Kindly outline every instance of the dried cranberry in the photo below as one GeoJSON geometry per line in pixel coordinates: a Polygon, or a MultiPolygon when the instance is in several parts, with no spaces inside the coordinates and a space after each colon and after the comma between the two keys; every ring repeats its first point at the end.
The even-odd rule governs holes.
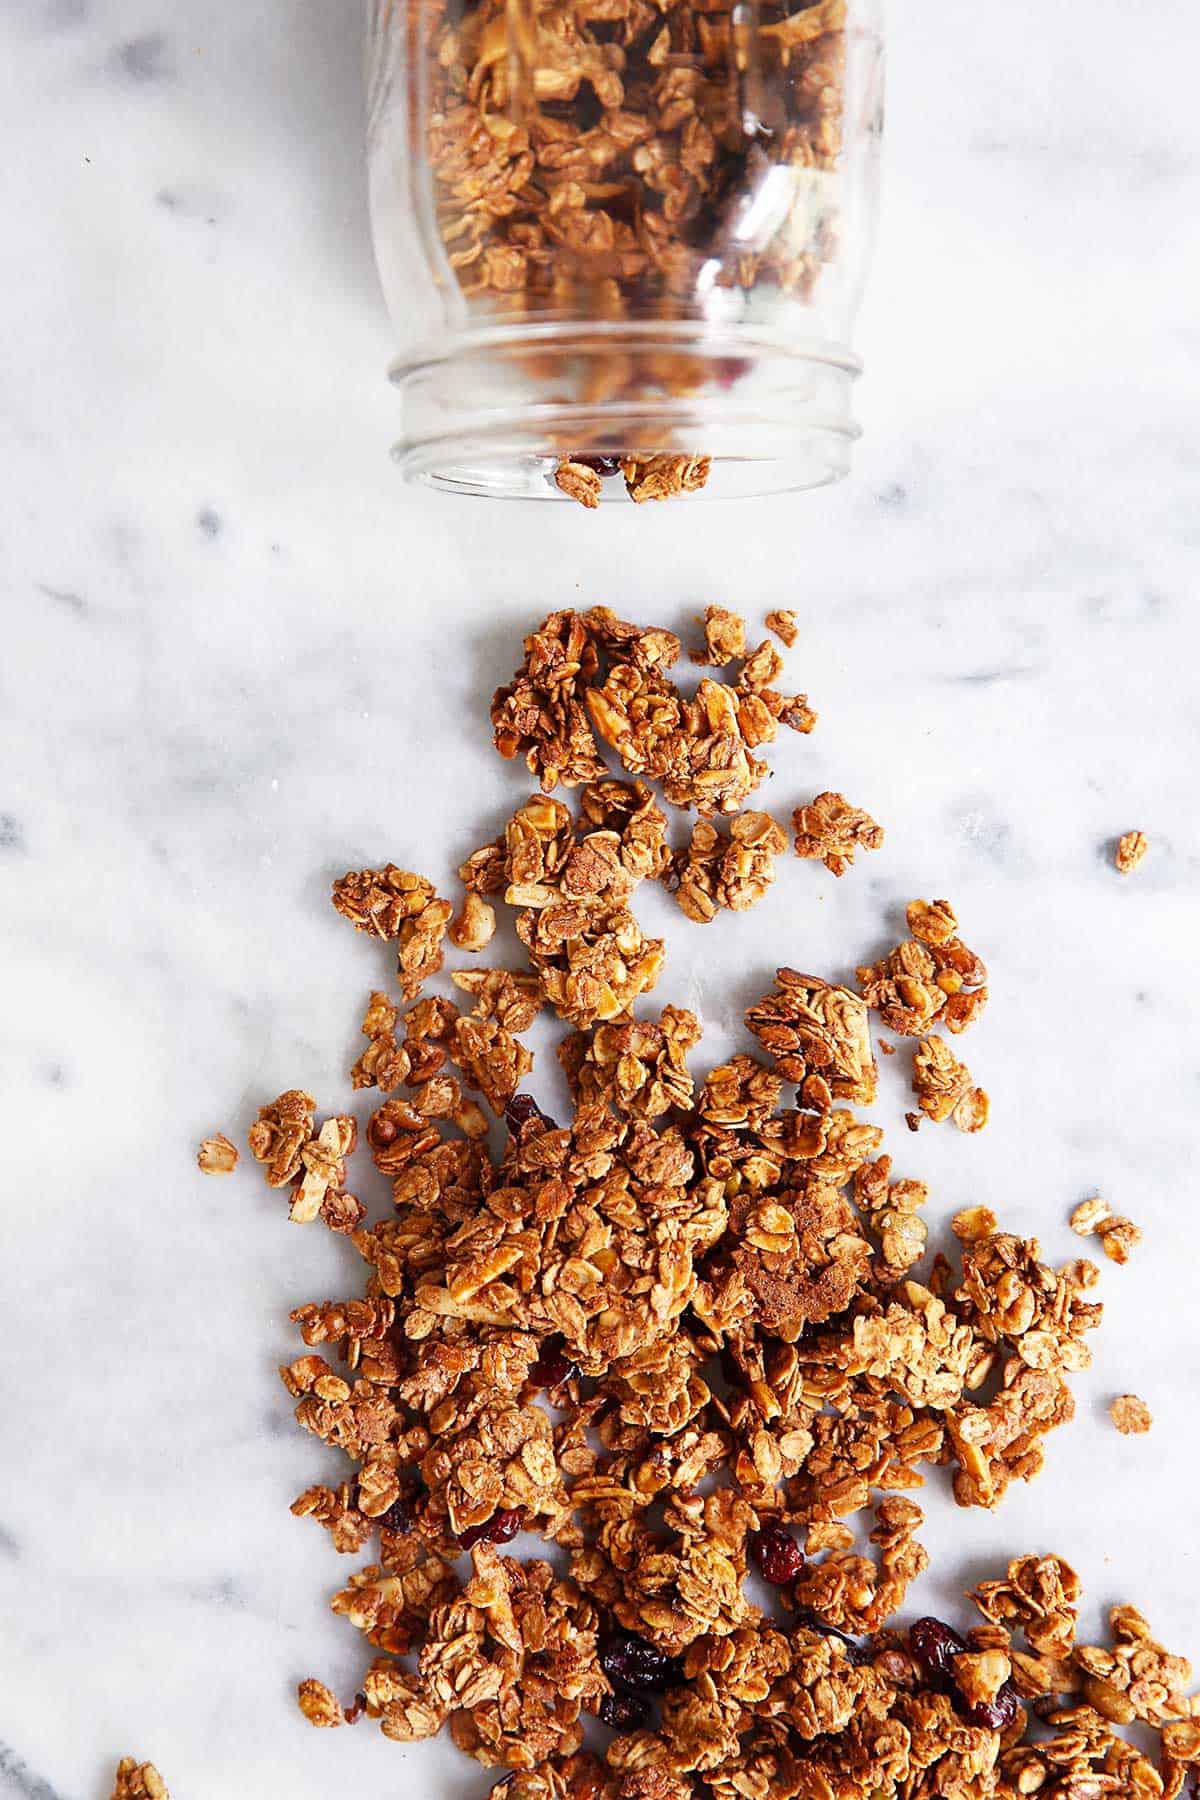
{"type": "Polygon", "coordinates": [[[749,372],[753,366],[750,359],[743,357],[722,357],[715,360],[713,367],[716,380],[719,386],[726,389],[732,386],[749,372]]]}
{"type": "Polygon", "coordinates": [[[650,1710],[648,1702],[639,1696],[624,1694],[611,1694],[603,1697],[598,1707],[598,1717],[602,1723],[615,1731],[625,1731],[639,1728],[648,1721],[650,1710]]]}
{"type": "Polygon", "coordinates": [[[959,1711],[964,1720],[971,1725],[1002,1732],[1012,1724],[1020,1708],[1020,1699],[1012,1682],[1006,1682],[993,1701],[980,1703],[968,1708],[960,1706],[959,1711]]]}
{"type": "Polygon", "coordinates": [[[379,1519],[378,1523],[382,1528],[399,1533],[406,1533],[412,1529],[412,1517],[405,1499],[400,1496],[379,1519]]]}
{"type": "Polygon", "coordinates": [[[967,1644],[951,1627],[932,1617],[925,1617],[915,1622],[909,1629],[909,1647],[929,1682],[942,1687],[949,1679],[952,1659],[967,1650],[967,1644]]]}
{"type": "Polygon", "coordinates": [[[632,1633],[623,1631],[615,1634],[601,1648],[599,1659],[601,1667],[613,1686],[625,1693],[646,1694],[663,1692],[682,1681],[682,1665],[653,1644],[632,1633]]]}
{"type": "Polygon", "coordinates": [[[797,1610],[796,1618],[800,1625],[819,1634],[837,1639],[845,1646],[847,1660],[858,1666],[871,1662],[874,1656],[869,1644],[864,1645],[840,1629],[827,1622],[812,1608],[804,1607],[797,1610]]]}
{"type": "Polygon", "coordinates": [[[540,1121],[543,1132],[556,1129],[554,1121],[544,1113],[531,1096],[525,1093],[518,1093],[511,1098],[505,1109],[505,1120],[511,1135],[520,1135],[524,1127],[535,1120],[540,1121]]]}
{"type": "Polygon", "coordinates": [[[465,1551],[482,1542],[498,1545],[512,1541],[521,1529],[524,1516],[518,1507],[497,1512],[491,1519],[460,1534],[457,1540],[459,1547],[465,1551]]]}
{"type": "Polygon", "coordinates": [[[614,477],[621,472],[622,460],[619,456],[603,455],[573,454],[569,460],[588,468],[602,478],[614,477]]]}
{"type": "Polygon", "coordinates": [[[552,1340],[543,1345],[538,1358],[530,1369],[530,1378],[540,1389],[556,1389],[577,1374],[576,1365],[568,1359],[559,1341],[552,1340]]]}
{"type": "Polygon", "coordinates": [[[773,1523],[752,1535],[750,1542],[751,1555],[762,1577],[771,1584],[782,1586],[796,1579],[805,1566],[805,1557],[795,1539],[780,1523],[773,1523]]]}

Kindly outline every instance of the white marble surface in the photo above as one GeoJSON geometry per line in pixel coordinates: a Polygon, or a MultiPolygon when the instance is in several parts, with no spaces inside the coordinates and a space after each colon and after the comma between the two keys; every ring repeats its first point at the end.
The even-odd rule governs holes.
{"type": "MultiPolygon", "coordinates": [[[[295,1430],[273,1368],[290,1346],[287,1307],[341,1289],[354,1256],[324,1234],[294,1231],[254,1176],[204,1183],[192,1170],[195,1141],[217,1125],[241,1135],[258,1102],[294,1082],[340,1102],[362,993],[383,966],[324,904],[332,872],[389,853],[442,874],[497,821],[521,785],[487,750],[484,694],[511,667],[519,630],[550,605],[601,600],[675,625],[708,599],[797,606],[804,626],[794,666],[823,714],[819,734],[777,758],[777,811],[826,784],[843,787],[887,822],[888,848],[840,884],[793,864],[763,910],[711,937],[675,924],[662,996],[700,1002],[717,1037],[777,957],[836,974],[888,939],[911,893],[949,893],[994,970],[994,1002],[969,1051],[994,1100],[994,1125],[977,1141],[934,1129],[894,1144],[902,1168],[934,1182],[936,1218],[977,1200],[1068,1256],[1067,1210],[1097,1188],[1147,1228],[1135,1262],[1104,1277],[1110,1314],[1045,1478],[993,1516],[952,1514],[932,1484],[930,1606],[1019,1547],[1057,1546],[1080,1565],[1092,1605],[1136,1597],[1178,1646],[1197,1651],[1195,1167],[1200,617],[1197,613],[1200,125],[1193,94],[1200,16],[1166,0],[1020,0],[998,9],[933,0],[894,18],[886,232],[863,333],[865,442],[852,483],[815,497],[671,513],[500,508],[402,492],[389,465],[388,333],[373,281],[361,195],[356,7],[351,0],[2,0],[0,26],[3,277],[0,281],[0,902],[5,1444],[0,1472],[0,1797],[100,1800],[119,1752],[155,1757],[180,1800],[483,1795],[489,1779],[445,1749],[402,1752],[368,1729],[317,1736],[293,1711],[296,1678],[317,1672],[352,1694],[363,1654],[325,1600],[346,1569],[286,1503],[334,1461],[295,1430]],[[1142,1393],[1157,1417],[1148,1440],[1118,1439],[1104,1408],[1124,1388],[1142,1393]],[[1108,864],[1111,837],[1135,824],[1154,840],[1142,874],[1123,883],[1108,864]]],[[[898,1123],[903,1095],[893,1065],[884,1111],[898,1123]]]]}

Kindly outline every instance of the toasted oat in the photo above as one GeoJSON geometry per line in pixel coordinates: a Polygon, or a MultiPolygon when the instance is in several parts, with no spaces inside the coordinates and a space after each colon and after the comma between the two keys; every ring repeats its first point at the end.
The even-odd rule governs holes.
{"type": "Polygon", "coordinates": [[[197,1157],[198,1168],[203,1172],[212,1175],[221,1175],[233,1172],[239,1162],[239,1152],[232,1142],[222,1133],[218,1133],[201,1141],[197,1157]]]}
{"type": "Polygon", "coordinates": [[[300,1710],[311,1725],[321,1728],[336,1728],[346,1723],[346,1716],[342,1707],[328,1687],[314,1679],[306,1679],[298,1684],[297,1699],[300,1710]]]}
{"type": "Polygon", "coordinates": [[[1118,841],[1115,856],[1115,865],[1119,872],[1126,876],[1136,870],[1144,859],[1149,849],[1149,839],[1142,831],[1132,831],[1123,835],[1118,841]]]}
{"type": "Polygon", "coordinates": [[[560,491],[589,510],[598,508],[602,486],[601,478],[597,471],[585,464],[569,460],[562,460],[557,465],[553,480],[560,491]]]}
{"type": "Polygon", "coordinates": [[[983,1206],[977,1206],[960,1211],[950,1221],[951,1229],[960,1242],[970,1244],[990,1237],[998,1231],[998,1221],[991,1209],[983,1206]]]}
{"type": "Polygon", "coordinates": [[[1124,1217],[1112,1217],[1097,1229],[1102,1249],[1110,1260],[1121,1265],[1127,1263],[1132,1251],[1142,1239],[1141,1229],[1124,1217]]]}
{"type": "Polygon", "coordinates": [[[733,661],[743,659],[746,654],[746,621],[738,614],[716,605],[706,607],[703,621],[705,638],[703,649],[691,653],[692,660],[709,667],[723,667],[733,661]]]}
{"type": "Polygon", "coordinates": [[[853,863],[856,849],[877,850],[884,842],[884,830],[862,809],[852,806],[840,793],[824,792],[792,814],[796,854],[801,858],[822,860],[829,871],[840,878],[853,863]]]}
{"type": "Polygon", "coordinates": [[[1127,1394],[1115,1397],[1110,1404],[1110,1416],[1118,1431],[1125,1435],[1140,1435],[1149,1431],[1152,1424],[1152,1416],[1146,1404],[1136,1396],[1127,1394]]]}
{"type": "Polygon", "coordinates": [[[797,615],[794,611],[781,609],[767,613],[765,622],[767,627],[789,648],[793,647],[798,637],[797,615]]]}
{"type": "Polygon", "coordinates": [[[646,458],[628,457],[622,460],[622,471],[630,498],[637,503],[666,500],[682,494],[699,491],[707,484],[711,471],[711,459],[706,456],[689,456],[677,454],[662,454],[646,458]]]}
{"type": "Polygon", "coordinates": [[[972,1134],[983,1128],[989,1116],[990,1103],[985,1091],[974,1085],[968,1067],[954,1056],[947,1043],[935,1033],[919,1044],[914,1057],[913,1088],[923,1114],[936,1122],[952,1116],[960,1130],[972,1134]]]}
{"type": "Polygon", "coordinates": [[[1109,1204],[1098,1195],[1079,1203],[1070,1215],[1069,1223],[1072,1231],[1081,1236],[1093,1235],[1113,1216],[1109,1204]]]}
{"type": "Polygon", "coordinates": [[[112,1800],[171,1800],[165,1783],[153,1764],[147,1763],[139,1764],[133,1757],[124,1757],[117,1768],[112,1800]]]}

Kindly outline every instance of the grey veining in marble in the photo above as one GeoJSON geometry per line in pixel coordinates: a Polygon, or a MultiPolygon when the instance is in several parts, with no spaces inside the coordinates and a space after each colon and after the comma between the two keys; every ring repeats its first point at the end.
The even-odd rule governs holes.
{"type": "Polygon", "coordinates": [[[253,6],[155,0],[7,0],[0,8],[0,113],[4,278],[0,282],[0,905],[5,1447],[0,1463],[0,1800],[103,1800],[120,1753],[154,1757],[179,1800],[325,1800],[330,1793],[477,1800],[490,1781],[444,1745],[403,1751],[368,1730],[314,1735],[294,1712],[294,1683],[313,1673],[352,1695],[366,1658],[326,1600],[349,1570],[287,1503],[337,1461],[295,1430],[274,1366],[293,1350],[288,1307],[350,1289],[354,1256],[325,1235],[293,1230],[257,1179],[199,1180],[194,1145],[217,1127],[241,1138],[260,1101],[295,1083],[341,1105],[362,1000],[385,966],[325,905],[332,874],[389,854],[443,877],[501,821],[522,784],[487,751],[486,700],[532,616],[555,605],[604,601],[679,627],[708,600],[800,612],[794,667],[822,716],[813,738],[781,747],[769,801],[779,815],[824,786],[840,788],[887,823],[888,844],[840,882],[791,863],[761,910],[707,937],[649,899],[644,914],[671,934],[661,997],[700,1006],[723,1052],[742,1006],[780,959],[842,975],[893,941],[910,895],[949,894],[993,971],[993,1003],[968,1046],[995,1113],[981,1138],[904,1130],[901,1058],[882,1072],[897,1165],[931,1182],[933,1219],[985,1202],[1061,1260],[1077,1251],[1066,1213],[1095,1190],[1146,1228],[1130,1266],[1103,1272],[1108,1318],[1045,1477],[992,1515],[953,1513],[939,1479],[927,1490],[935,1565],[916,1602],[933,1609],[1020,1547],[1060,1547],[1085,1575],[1090,1607],[1139,1600],[1171,1643],[1200,1654],[1194,1513],[1200,1321],[1195,1292],[1200,713],[1200,322],[1200,116],[1193,100],[1200,14],[1163,1],[1072,0],[981,9],[935,0],[893,19],[886,219],[864,327],[863,446],[852,482],[816,496],[687,512],[501,508],[403,492],[390,465],[389,342],[364,222],[356,7],[347,0],[261,0],[253,6]],[[1156,1414],[1147,1439],[1117,1438],[1105,1406],[1128,1388],[1156,1414]],[[1113,838],[1137,825],[1152,853],[1128,882],[1111,870],[1113,838]]]}

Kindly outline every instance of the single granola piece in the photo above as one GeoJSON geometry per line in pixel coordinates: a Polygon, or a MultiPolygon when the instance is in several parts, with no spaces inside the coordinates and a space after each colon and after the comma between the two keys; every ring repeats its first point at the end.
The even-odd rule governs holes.
{"type": "Polygon", "coordinates": [[[1076,1645],[1072,1659],[1083,1676],[1083,1694],[1098,1711],[1109,1696],[1120,1704],[1120,1710],[1108,1710],[1104,1715],[1124,1724],[1136,1720],[1159,1728],[1170,1722],[1192,1720],[1196,1703],[1187,1695],[1194,1675],[1189,1660],[1169,1652],[1153,1638],[1149,1623],[1136,1608],[1122,1604],[1109,1609],[1112,1647],[1076,1645]]]}
{"type": "Polygon", "coordinates": [[[775,859],[787,849],[786,833],[767,813],[750,810],[738,814],[731,820],[728,835],[707,819],[696,822],[689,844],[675,855],[667,878],[682,912],[696,923],[709,923],[721,908],[744,912],[761,900],[775,878],[775,859]]]}
{"type": "Polygon", "coordinates": [[[233,1172],[239,1160],[239,1153],[236,1147],[224,1134],[219,1133],[203,1140],[199,1148],[197,1159],[199,1169],[206,1174],[221,1175],[233,1172]]]}
{"type": "Polygon", "coordinates": [[[602,485],[599,473],[588,465],[568,459],[559,461],[554,474],[555,485],[565,495],[591,511],[598,508],[602,485]]]}
{"type": "Polygon", "coordinates": [[[840,794],[826,791],[793,813],[796,855],[806,859],[820,859],[834,876],[839,877],[854,863],[855,849],[877,850],[884,842],[884,830],[863,810],[852,805],[840,794]]]}
{"type": "Polygon", "coordinates": [[[891,1180],[892,1158],[883,1156],[859,1169],[854,1176],[854,1195],[857,1206],[879,1240],[882,1265],[887,1276],[894,1281],[906,1274],[924,1255],[927,1243],[927,1228],[918,1214],[929,1198],[926,1184],[911,1180],[891,1180]]]}
{"type": "Polygon", "coordinates": [[[495,933],[497,923],[495,909],[476,892],[468,888],[458,917],[449,926],[448,935],[456,948],[473,953],[481,951],[489,945],[495,933]]]}
{"type": "Polygon", "coordinates": [[[334,883],[332,896],[335,909],[359,930],[389,940],[399,936],[404,923],[419,916],[435,897],[434,885],[424,878],[389,863],[380,869],[350,872],[334,883]]]}
{"type": "Polygon", "coordinates": [[[507,1104],[533,1065],[533,1055],[515,1035],[495,1018],[463,1016],[456,1019],[449,1034],[448,1045],[449,1054],[472,1087],[479,1091],[497,1116],[503,1116],[507,1104]]]}
{"type": "Polygon", "coordinates": [[[1096,1234],[1113,1215],[1107,1202],[1098,1195],[1078,1204],[1070,1216],[1069,1222],[1071,1230],[1084,1237],[1096,1234]]]}
{"type": "Polygon", "coordinates": [[[560,1044],[557,1052],[577,1104],[605,1103],[621,1116],[655,1119],[675,1108],[691,1111],[695,1086],[686,1062],[688,1052],[700,1041],[701,1031],[694,1012],[667,1006],[657,1022],[628,1020],[599,1025],[592,1034],[574,1033],[560,1044]]]}
{"type": "Polygon", "coordinates": [[[358,1202],[340,1193],[346,1177],[345,1161],[357,1144],[357,1123],[351,1116],[336,1116],[326,1121],[315,1137],[305,1144],[299,1156],[304,1175],[293,1191],[289,1214],[293,1222],[310,1223],[323,1213],[337,1195],[344,1205],[349,1202],[349,1213],[333,1208],[329,1216],[330,1223],[341,1220],[335,1229],[345,1228],[346,1217],[352,1217],[356,1225],[364,1214],[358,1202]]]}
{"type": "Polygon", "coordinates": [[[355,1502],[357,1483],[346,1482],[336,1489],[316,1485],[306,1490],[293,1501],[290,1510],[295,1517],[313,1517],[329,1534],[334,1547],[340,1554],[357,1554],[373,1533],[377,1521],[365,1515],[355,1502]]]}
{"type": "Polygon", "coordinates": [[[1131,1252],[1142,1239],[1142,1231],[1129,1219],[1113,1214],[1106,1201],[1098,1196],[1079,1203],[1070,1216],[1070,1228],[1081,1236],[1097,1235],[1105,1254],[1114,1262],[1123,1265],[1128,1261],[1131,1252]]]}
{"type": "Polygon", "coordinates": [[[908,907],[908,923],[913,935],[877,964],[858,967],[857,976],[868,1005],[880,1012],[888,1028],[900,1035],[923,1037],[935,1022],[946,1026],[953,1033],[961,1032],[983,1011],[988,998],[986,967],[957,937],[957,921],[948,901],[915,901],[908,907]]]}
{"type": "Polygon", "coordinates": [[[536,974],[497,969],[455,971],[451,977],[455,985],[475,998],[474,1017],[482,1019],[494,1019],[513,1033],[520,1034],[531,1027],[543,1004],[541,986],[536,974]]]}
{"type": "Polygon", "coordinates": [[[1109,1409],[1112,1420],[1118,1431],[1125,1435],[1140,1435],[1149,1431],[1152,1424],[1152,1416],[1146,1404],[1137,1396],[1126,1394],[1114,1398],[1109,1409]]]}
{"type": "Polygon", "coordinates": [[[692,652],[692,660],[708,667],[723,667],[733,661],[742,659],[746,653],[746,629],[744,619],[738,614],[716,605],[706,607],[704,618],[705,643],[702,650],[692,652]]]}
{"type": "Polygon", "coordinates": [[[288,1090],[267,1106],[260,1108],[257,1121],[249,1131],[249,1147],[256,1161],[265,1166],[267,1184],[274,1188],[286,1186],[300,1174],[302,1152],[312,1137],[316,1100],[302,1090],[288,1090]]]}
{"type": "Polygon", "coordinates": [[[361,1029],[369,1044],[351,1069],[351,1082],[355,1091],[376,1086],[383,1093],[390,1093],[407,1081],[412,1071],[412,1060],[407,1047],[398,1043],[395,1033],[398,1010],[385,993],[373,991],[365,1012],[361,1029]]]}
{"type": "Polygon", "coordinates": [[[165,1783],[153,1764],[149,1763],[139,1764],[133,1757],[124,1757],[118,1765],[112,1800],[171,1800],[165,1783]]]}
{"type": "Polygon", "coordinates": [[[699,491],[707,484],[711,471],[711,457],[673,454],[662,454],[644,458],[631,456],[621,459],[627,492],[636,503],[666,500],[682,494],[699,491]]]}
{"type": "Polygon", "coordinates": [[[434,899],[416,916],[406,920],[399,931],[398,974],[402,991],[408,1000],[416,998],[427,979],[442,969],[444,959],[441,946],[453,916],[453,908],[450,902],[434,899]]]}
{"type": "Polygon", "coordinates": [[[1031,1650],[1038,1656],[1054,1659],[1067,1658],[1074,1645],[1081,1586],[1078,1575],[1065,1561],[1054,1555],[1037,1556],[1027,1555],[1010,1561],[1006,1579],[983,1582],[968,1595],[986,1620],[999,1627],[1019,1625],[1031,1650]]]}
{"type": "Polygon", "coordinates": [[[751,1131],[759,1134],[779,1106],[783,1083],[776,1073],[752,1056],[741,1054],[709,1073],[696,1103],[697,1116],[709,1125],[734,1131],[751,1131]]]}
{"type": "Polygon", "coordinates": [[[347,1723],[344,1710],[329,1688],[319,1681],[310,1678],[300,1682],[297,1692],[297,1699],[300,1710],[311,1725],[320,1728],[335,1728],[347,1723]]]}
{"type": "Polygon", "coordinates": [[[783,967],[777,973],[777,989],[747,1010],[745,1023],[772,1057],[776,1073],[799,1087],[804,1104],[818,1111],[827,1112],[836,1098],[860,1105],[871,1105],[876,1098],[877,1070],[871,1046],[866,1001],[850,990],[783,967]]]}
{"type": "Polygon", "coordinates": [[[1115,856],[1115,866],[1121,874],[1127,875],[1136,870],[1144,859],[1149,849],[1149,839],[1142,831],[1132,831],[1123,835],[1118,841],[1115,856]]]}
{"type": "Polygon", "coordinates": [[[581,613],[563,611],[549,615],[538,629],[525,639],[525,660],[509,685],[496,690],[491,709],[496,749],[509,760],[520,755],[548,793],[561,781],[570,786],[601,777],[607,772],[599,756],[582,697],[598,669],[598,654],[594,636],[581,613]]]}
{"type": "Polygon", "coordinates": [[[768,629],[772,632],[789,648],[793,647],[798,637],[797,615],[793,610],[779,609],[767,614],[765,622],[768,629]]]}
{"type": "Polygon", "coordinates": [[[913,1089],[922,1112],[931,1120],[940,1121],[952,1116],[959,1129],[967,1133],[978,1132],[987,1122],[990,1104],[985,1091],[974,1085],[968,1067],[956,1058],[946,1042],[936,1033],[918,1045],[914,1058],[913,1089]]]}
{"type": "Polygon", "coordinates": [[[1098,1232],[1104,1253],[1112,1262],[1122,1265],[1128,1262],[1131,1252],[1142,1239],[1141,1229],[1128,1219],[1121,1217],[1112,1217],[1098,1232]]]}

